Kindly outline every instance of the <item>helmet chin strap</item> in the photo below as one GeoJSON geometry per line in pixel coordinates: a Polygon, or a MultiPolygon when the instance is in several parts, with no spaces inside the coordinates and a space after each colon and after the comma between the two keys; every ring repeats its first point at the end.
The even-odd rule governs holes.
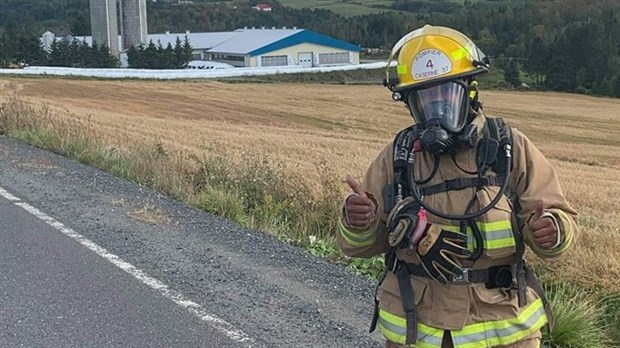
{"type": "Polygon", "coordinates": [[[480,109],[482,105],[479,101],[479,92],[478,85],[477,81],[472,79],[468,84],[468,94],[471,108],[476,112],[480,109]]]}

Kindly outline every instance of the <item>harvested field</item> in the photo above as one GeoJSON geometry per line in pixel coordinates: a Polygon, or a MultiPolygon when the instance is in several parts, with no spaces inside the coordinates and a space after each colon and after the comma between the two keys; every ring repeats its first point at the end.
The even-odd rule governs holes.
{"type": "MultiPolygon", "coordinates": [[[[85,121],[98,132],[105,141],[115,146],[127,146],[133,142],[161,143],[165,147],[199,154],[226,150],[227,154],[240,159],[246,154],[265,157],[284,164],[286,168],[308,182],[318,180],[318,166],[326,165],[332,169],[334,180],[339,180],[350,174],[360,177],[379,151],[390,141],[396,132],[410,123],[411,119],[403,105],[391,101],[388,91],[381,86],[357,86],[290,84],[233,84],[199,81],[108,81],[42,78],[0,78],[0,99],[8,89],[16,90],[22,98],[33,104],[47,104],[62,117],[85,121]]],[[[547,263],[556,277],[568,277],[585,286],[603,285],[607,290],[620,291],[620,100],[556,93],[483,91],[481,96],[488,114],[501,116],[527,134],[556,167],[566,195],[579,212],[580,235],[576,247],[558,262],[547,263]]]]}

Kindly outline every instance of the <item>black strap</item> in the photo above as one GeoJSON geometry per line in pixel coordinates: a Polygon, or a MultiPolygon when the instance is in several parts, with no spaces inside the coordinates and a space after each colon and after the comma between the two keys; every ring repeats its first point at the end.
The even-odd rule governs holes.
{"type": "Polygon", "coordinates": [[[402,301],[405,313],[407,329],[405,345],[411,345],[415,343],[417,339],[417,320],[414,299],[414,292],[411,284],[410,275],[407,267],[401,267],[396,272],[402,301]]]}
{"type": "Polygon", "coordinates": [[[515,253],[516,261],[516,273],[518,297],[518,303],[519,307],[523,307],[527,305],[526,290],[527,285],[526,280],[525,268],[524,259],[525,248],[524,239],[522,234],[518,227],[517,217],[513,206],[511,204],[511,229],[516,246],[516,255],[515,253]]]}
{"type": "MultiPolygon", "coordinates": [[[[511,160],[512,162],[512,157],[508,158],[503,150],[505,144],[513,145],[512,130],[502,118],[496,117],[498,118],[487,118],[486,124],[488,125],[491,138],[499,142],[499,150],[496,161],[492,165],[493,171],[499,175],[505,175],[506,161],[511,160]]],[[[514,166],[510,167],[514,169],[514,166]]]]}
{"type": "Polygon", "coordinates": [[[375,293],[374,306],[373,315],[371,323],[369,330],[369,333],[375,332],[378,321],[379,315],[379,300],[377,296],[378,286],[376,287],[375,293]]]}
{"type": "Polygon", "coordinates": [[[523,258],[525,251],[525,247],[523,235],[519,229],[514,205],[517,204],[510,199],[508,201],[511,207],[512,215],[511,224],[512,222],[512,229],[516,244],[516,255],[517,259],[516,263],[518,288],[519,306],[522,307],[527,304],[526,291],[526,286],[531,287],[537,294],[541,300],[548,320],[547,326],[550,332],[553,329],[555,322],[551,306],[540,283],[533,272],[526,266],[523,258]]]}
{"type": "Polygon", "coordinates": [[[380,277],[375,289],[374,304],[374,308],[373,315],[371,323],[369,330],[370,333],[374,332],[376,328],[379,316],[379,302],[378,293],[379,289],[383,283],[389,271],[394,270],[397,263],[396,252],[396,248],[392,247],[385,255],[384,263],[385,267],[380,277]]]}
{"type": "Polygon", "coordinates": [[[410,152],[413,146],[414,138],[413,125],[400,131],[396,136],[393,142],[393,154],[394,172],[400,172],[405,173],[409,165],[408,161],[410,152]]]}
{"type": "Polygon", "coordinates": [[[395,137],[393,141],[393,160],[394,180],[393,184],[389,184],[385,186],[383,191],[384,203],[384,211],[387,215],[395,205],[397,196],[402,198],[410,195],[408,181],[406,176],[409,165],[410,167],[409,159],[410,153],[413,149],[414,135],[414,125],[400,131],[395,137]]]}
{"type": "MultiPolygon", "coordinates": [[[[495,278],[498,274],[498,271],[504,269],[508,270],[513,276],[515,273],[515,266],[503,265],[499,266],[493,266],[489,268],[483,269],[467,270],[467,279],[469,283],[484,283],[489,285],[497,283],[497,279],[495,278]]],[[[408,263],[403,263],[409,274],[415,276],[427,278],[431,278],[428,274],[424,269],[422,265],[418,264],[408,263]]],[[[488,286],[489,288],[498,286],[488,286]]],[[[511,286],[508,283],[507,286],[511,286]]]]}
{"type": "Polygon", "coordinates": [[[544,308],[548,321],[547,323],[549,331],[553,330],[555,322],[554,317],[551,306],[546,297],[543,289],[540,283],[533,272],[526,266],[524,266],[525,276],[525,280],[528,286],[534,289],[536,293],[537,293],[543,304],[544,308]]]}
{"type": "Polygon", "coordinates": [[[485,177],[481,177],[459,178],[455,179],[447,180],[439,184],[433,185],[422,189],[422,194],[426,196],[431,195],[442,192],[465,189],[465,188],[470,187],[497,186],[501,186],[504,180],[504,176],[487,176],[485,177]]]}

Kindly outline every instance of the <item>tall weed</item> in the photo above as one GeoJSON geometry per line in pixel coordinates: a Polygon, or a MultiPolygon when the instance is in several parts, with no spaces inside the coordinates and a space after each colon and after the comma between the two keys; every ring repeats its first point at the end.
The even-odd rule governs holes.
{"type": "Polygon", "coordinates": [[[543,333],[543,341],[548,347],[569,348],[611,348],[616,346],[607,334],[609,328],[605,321],[607,308],[606,304],[591,293],[567,283],[547,287],[547,294],[555,316],[555,326],[552,331],[543,333]]]}

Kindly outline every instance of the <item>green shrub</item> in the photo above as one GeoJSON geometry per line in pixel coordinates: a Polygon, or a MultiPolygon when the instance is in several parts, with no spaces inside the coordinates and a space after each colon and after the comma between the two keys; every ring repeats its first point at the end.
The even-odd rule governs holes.
{"type": "Polygon", "coordinates": [[[547,295],[552,307],[555,318],[555,326],[552,331],[543,333],[543,343],[549,347],[568,348],[610,348],[615,346],[607,334],[608,326],[605,322],[606,304],[587,291],[566,283],[547,287],[547,295]]]}
{"type": "Polygon", "coordinates": [[[244,210],[243,203],[239,196],[236,192],[216,187],[207,186],[194,199],[194,204],[198,207],[206,211],[243,225],[248,223],[248,218],[244,210]]]}

